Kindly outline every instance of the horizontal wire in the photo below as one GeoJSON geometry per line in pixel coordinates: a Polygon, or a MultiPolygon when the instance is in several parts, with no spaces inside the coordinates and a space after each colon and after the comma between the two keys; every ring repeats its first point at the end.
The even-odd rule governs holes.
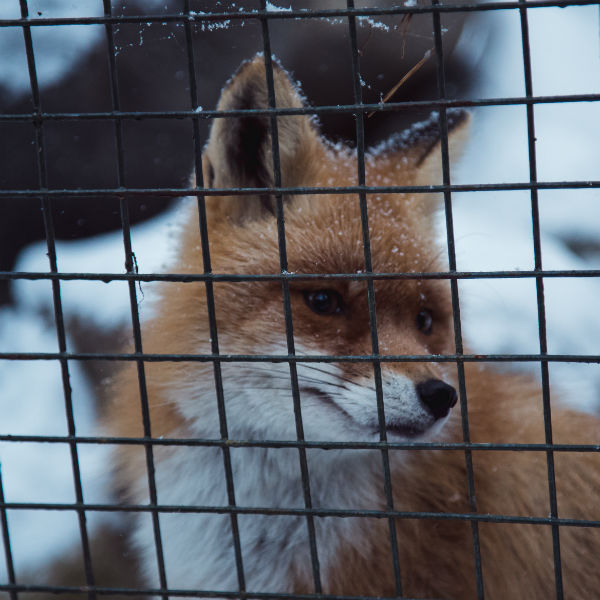
{"type": "Polygon", "coordinates": [[[327,517],[352,518],[449,520],[454,521],[470,521],[492,523],[503,523],[537,525],[554,525],[572,527],[600,528],[600,520],[551,517],[523,516],[515,515],[474,513],[419,511],[352,509],[257,507],[251,506],[207,506],[152,504],[113,504],[91,503],[49,503],[5,502],[0,504],[0,509],[17,510],[74,511],[141,513],[149,512],[187,514],[232,514],[278,516],[302,516],[311,515],[323,518],[327,517]]]}
{"type": "Polygon", "coordinates": [[[170,282],[188,283],[210,281],[235,283],[288,280],[293,281],[304,281],[349,280],[353,281],[370,280],[419,280],[424,279],[445,280],[510,279],[535,278],[541,275],[546,278],[591,277],[600,277],[600,269],[575,269],[567,270],[480,271],[430,272],[380,273],[361,273],[311,274],[293,273],[261,274],[230,274],[208,273],[181,274],[137,273],[84,273],[48,272],[0,271],[0,280],[26,280],[30,281],[47,280],[82,281],[100,281],[106,284],[115,281],[170,282]]]}
{"type": "Polygon", "coordinates": [[[596,93],[582,94],[538,96],[528,97],[509,97],[487,98],[472,100],[460,99],[438,100],[427,100],[363,104],[328,105],[297,108],[263,108],[257,109],[223,110],[119,111],[67,113],[40,112],[8,114],[0,115],[0,122],[26,121],[31,122],[65,120],[100,120],[113,119],[117,120],[172,119],[196,118],[206,119],[248,116],[266,116],[271,115],[290,116],[337,113],[348,113],[391,112],[429,108],[471,108],[487,106],[523,105],[562,103],[595,102],[600,101],[600,94],[596,93]]]}
{"type": "Polygon", "coordinates": [[[21,443],[70,443],[100,445],[142,445],[149,444],[157,446],[214,447],[251,448],[299,448],[331,450],[379,450],[387,448],[397,450],[440,450],[463,451],[467,449],[481,451],[509,451],[542,452],[549,450],[561,452],[600,452],[600,445],[581,444],[489,443],[458,442],[454,443],[434,442],[380,442],[345,442],[281,440],[250,440],[183,438],[158,438],[74,436],[16,435],[6,434],[0,436],[0,442],[21,443]]]}
{"type": "MultiPolygon", "coordinates": [[[[242,598],[250,600],[258,599],[271,600],[398,600],[397,597],[367,596],[354,595],[350,596],[326,594],[297,594],[291,593],[245,592],[186,589],[161,589],[123,588],[92,586],[60,586],[13,584],[0,584],[0,591],[15,592],[69,594],[87,592],[91,590],[100,595],[132,595],[155,596],[167,594],[171,596],[181,597],[204,598],[242,598]]],[[[404,595],[401,600],[444,600],[437,598],[413,598],[404,595]]]]}
{"type": "MultiPolygon", "coordinates": [[[[327,9],[323,10],[307,9],[273,11],[256,10],[232,12],[199,12],[192,15],[184,13],[168,14],[128,15],[97,17],[58,17],[54,18],[36,17],[9,19],[0,19],[0,27],[83,25],[90,25],[156,23],[220,21],[255,19],[288,20],[345,17],[352,16],[357,17],[388,16],[408,14],[455,13],[518,9],[522,6],[518,1],[501,2],[402,6],[382,8],[327,9]]],[[[528,0],[527,9],[551,7],[584,6],[597,4],[597,0],[528,0]]]]}
{"type": "Polygon", "coordinates": [[[444,192],[507,191],[561,189],[600,188],[600,180],[580,180],[578,181],[494,183],[488,184],[462,184],[418,186],[367,186],[299,187],[251,187],[229,188],[134,188],[130,187],[74,189],[7,189],[0,190],[0,197],[47,197],[64,196],[74,198],[92,196],[125,196],[130,197],[154,195],[169,197],[175,197],[193,195],[216,196],[282,194],[326,195],[331,194],[358,194],[363,192],[369,194],[402,193],[440,193],[444,192]]]}
{"type": "Polygon", "coordinates": [[[463,361],[468,362],[541,362],[600,363],[600,355],[572,354],[497,354],[391,355],[380,354],[374,355],[320,355],[222,354],[128,353],[92,353],[70,352],[0,352],[0,360],[82,360],[137,361],[141,359],[146,362],[210,362],[214,361],[227,362],[257,362],[278,363],[285,362],[308,363],[353,362],[431,362],[435,363],[463,361]]]}

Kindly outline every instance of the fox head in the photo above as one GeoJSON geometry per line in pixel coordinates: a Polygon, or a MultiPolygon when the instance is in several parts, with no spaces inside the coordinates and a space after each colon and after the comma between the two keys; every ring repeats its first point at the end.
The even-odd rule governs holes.
{"type": "MultiPolygon", "coordinates": [[[[363,216],[357,193],[300,193],[284,194],[285,247],[280,247],[275,194],[207,196],[206,209],[213,272],[248,275],[282,273],[281,251],[285,251],[288,273],[314,275],[288,281],[291,312],[286,328],[281,280],[215,281],[213,288],[219,350],[223,354],[287,356],[292,348],[297,355],[369,356],[376,348],[381,355],[428,355],[454,351],[448,281],[380,278],[373,282],[375,314],[369,315],[368,286],[364,278],[318,278],[328,274],[360,274],[365,272],[363,216]],[[370,326],[376,321],[376,337],[370,326]]],[[[378,440],[380,435],[374,369],[372,361],[300,362],[295,363],[305,436],[317,440],[378,440]]],[[[435,220],[436,200],[431,193],[368,193],[365,200],[373,271],[377,273],[443,271],[444,250],[436,244],[435,220]]],[[[264,361],[220,363],[230,436],[296,440],[289,362],[264,361]]],[[[276,184],[270,114],[215,117],[202,160],[205,188],[273,188],[276,184]]],[[[386,429],[391,440],[426,435],[443,422],[457,399],[443,366],[432,362],[384,362],[380,363],[386,429]]],[[[281,186],[292,188],[352,186],[358,183],[357,151],[324,140],[313,118],[303,114],[277,117],[281,186]]],[[[441,156],[437,118],[429,120],[365,153],[366,185],[373,186],[433,185],[441,181],[441,156]]],[[[164,293],[163,323],[171,333],[161,341],[162,348],[193,353],[211,352],[204,285],[180,284],[164,293]]],[[[202,427],[211,422],[218,432],[211,363],[173,365],[181,390],[173,393],[186,418],[202,427]]],[[[259,56],[243,65],[223,89],[218,110],[264,109],[269,107],[264,58],[259,56]]],[[[189,272],[203,272],[197,220],[191,220],[185,231],[178,269],[189,272]]],[[[303,108],[303,99],[281,66],[273,65],[276,107],[303,108]]],[[[450,152],[453,156],[466,130],[466,114],[449,113],[450,152]]]]}

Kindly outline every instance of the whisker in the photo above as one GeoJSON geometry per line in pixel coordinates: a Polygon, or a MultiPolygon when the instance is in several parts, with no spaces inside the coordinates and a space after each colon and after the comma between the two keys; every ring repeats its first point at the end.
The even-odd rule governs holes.
{"type": "MultiPolygon", "coordinates": [[[[323,386],[329,386],[338,387],[343,389],[347,389],[346,385],[326,381],[319,379],[308,377],[302,373],[302,369],[299,369],[298,376],[299,380],[307,382],[317,383],[323,386]]],[[[274,374],[273,375],[269,369],[262,368],[258,369],[254,371],[261,371],[269,374],[269,378],[272,379],[285,380],[290,381],[290,376],[274,374]]],[[[313,370],[330,375],[338,379],[344,379],[332,373],[322,370],[313,368],[313,370]]],[[[350,383],[354,383],[350,380],[346,380],[350,383]]]]}
{"type": "Polygon", "coordinates": [[[354,386],[363,388],[364,386],[357,383],[351,379],[343,376],[337,373],[332,372],[317,368],[312,365],[307,364],[302,368],[310,369],[333,377],[342,381],[344,381],[354,386]]]}
{"type": "MultiPolygon", "coordinates": [[[[298,371],[298,375],[299,383],[311,383],[320,387],[323,391],[328,390],[332,395],[339,394],[330,388],[336,388],[349,391],[356,387],[362,391],[376,392],[374,385],[368,386],[357,382],[334,371],[329,371],[310,364],[304,364],[298,371]],[[344,383],[338,383],[318,378],[309,377],[303,372],[307,370],[311,370],[330,377],[344,383]]],[[[268,376],[269,380],[287,381],[291,382],[290,376],[286,374],[275,372],[269,367],[254,367],[251,374],[262,373],[268,376]]],[[[273,388],[266,385],[262,390],[273,389],[278,389],[283,392],[283,388],[273,388]]],[[[244,389],[254,389],[245,387],[244,389]]]]}

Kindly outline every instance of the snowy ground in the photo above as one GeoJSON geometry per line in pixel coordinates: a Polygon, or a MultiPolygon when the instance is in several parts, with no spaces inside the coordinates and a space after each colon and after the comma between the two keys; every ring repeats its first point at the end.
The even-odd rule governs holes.
{"type": "MultiPolygon", "coordinates": [[[[489,192],[454,194],[458,268],[462,270],[529,269],[534,266],[529,192],[489,192]]],[[[600,68],[597,6],[529,10],[534,95],[599,92],[600,68]]],[[[539,351],[534,281],[526,280],[465,281],[460,284],[465,334],[472,349],[479,352],[535,352],[539,351]]],[[[535,108],[539,181],[599,179],[600,103],[546,104],[535,108]]],[[[453,169],[453,183],[487,183],[529,180],[525,108],[519,106],[482,108],[475,111],[472,140],[462,161],[453,169]]],[[[0,362],[2,434],[66,434],[64,398],[59,364],[44,361],[0,362]]],[[[600,228],[600,190],[562,190],[540,192],[543,262],[545,269],[599,268],[600,256],[581,257],[568,250],[574,240],[597,241],[600,228]]],[[[0,443],[3,483],[7,502],[73,502],[73,474],[67,445],[18,444],[0,443]]],[[[600,321],[595,317],[600,281],[590,278],[545,280],[549,349],[553,353],[599,354],[600,321]]],[[[50,282],[18,281],[15,287],[17,307],[0,312],[0,346],[3,351],[56,352],[56,334],[46,315],[53,313],[50,282]]],[[[79,535],[75,515],[69,512],[10,511],[9,520],[13,553],[18,571],[39,571],[45,560],[70,547],[79,535]]],[[[493,19],[494,36],[488,45],[482,47],[484,66],[476,97],[522,96],[524,92],[519,15],[513,11],[497,11],[483,18],[493,19]]],[[[128,324],[130,306],[126,283],[64,282],[61,287],[65,315],[91,321],[101,328],[128,324]]],[[[122,272],[123,268],[122,238],[116,233],[85,241],[57,243],[59,264],[61,271],[122,272]]],[[[168,259],[176,210],[135,228],[131,234],[140,272],[159,271],[168,259]]],[[[596,408],[600,391],[600,365],[551,365],[552,382],[566,390],[570,399],[589,409],[596,408]]],[[[79,446],[85,501],[108,501],[105,482],[106,447],[79,446]]],[[[79,364],[75,360],[69,364],[78,435],[94,434],[96,423],[93,393],[79,364]]],[[[33,244],[22,253],[16,270],[43,271],[48,270],[45,244],[33,244]]],[[[44,0],[45,16],[77,6],[77,15],[99,15],[99,2],[44,0]]],[[[71,62],[49,59],[47,68],[40,64],[42,83],[56,79],[71,62]]],[[[463,52],[472,53],[477,37],[476,25],[466,36],[463,52]]],[[[17,83],[27,70],[15,63],[11,80],[17,83]]],[[[74,35],[68,54],[88,46],[74,35]]],[[[9,3],[1,2],[0,17],[11,17],[9,3]]],[[[61,46],[56,41],[39,39],[40,48],[61,46]]],[[[148,315],[149,303],[145,298],[141,305],[142,316],[148,315]]],[[[92,530],[105,517],[91,518],[92,530]]],[[[7,578],[0,559],[0,582],[7,578]]]]}

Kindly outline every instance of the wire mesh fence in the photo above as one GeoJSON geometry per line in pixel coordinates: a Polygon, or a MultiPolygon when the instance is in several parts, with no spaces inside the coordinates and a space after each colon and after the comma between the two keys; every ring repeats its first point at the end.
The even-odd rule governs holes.
{"type": "Polygon", "coordinates": [[[600,93],[535,95],[532,80],[528,13],[550,7],[598,5],[592,0],[531,1],[448,4],[424,3],[361,7],[349,0],[343,8],[293,8],[278,10],[265,0],[250,8],[225,9],[217,5],[206,11],[194,11],[190,0],[185,0],[179,8],[159,14],[119,14],[110,0],[102,0],[103,16],[51,18],[30,13],[27,0],[19,0],[20,17],[0,20],[0,27],[21,29],[26,51],[32,110],[0,116],[1,124],[26,123],[33,127],[37,184],[27,189],[1,189],[0,196],[10,203],[32,198],[40,203],[50,271],[1,271],[0,278],[6,282],[39,280],[51,282],[57,352],[0,351],[1,361],[55,361],[60,365],[67,422],[67,435],[34,435],[7,433],[0,436],[0,442],[15,444],[39,443],[65,445],[69,450],[75,493],[74,503],[7,501],[0,479],[0,507],[7,576],[0,588],[13,599],[24,593],[85,594],[90,598],[114,595],[150,595],[163,597],[300,598],[365,598],[330,594],[323,587],[316,519],[330,517],[382,519],[388,523],[388,541],[394,576],[395,597],[405,597],[396,520],[424,519],[468,522],[472,544],[472,575],[478,599],[484,597],[485,563],[481,558],[480,527],[481,523],[507,523],[549,527],[552,534],[552,564],[556,599],[565,597],[560,532],[569,527],[599,528],[599,519],[561,517],[557,500],[555,461],[557,453],[599,453],[599,444],[553,443],[549,365],[553,363],[600,363],[600,354],[548,352],[544,282],[551,278],[592,278],[600,276],[600,268],[543,269],[538,192],[545,190],[599,189],[600,179],[540,181],[537,174],[535,108],[542,104],[600,102],[600,93]],[[517,12],[520,20],[525,94],[521,96],[456,100],[446,90],[443,16],[452,13],[466,14],[502,10],[517,12]],[[275,21],[293,22],[340,19],[347,28],[348,44],[347,60],[352,66],[352,99],[345,104],[283,108],[277,106],[270,29],[275,21]],[[357,33],[357,19],[419,14],[430,16],[437,89],[435,99],[363,103],[362,50],[357,33]],[[453,218],[453,193],[505,192],[524,190],[530,194],[534,266],[530,269],[473,271],[458,270],[453,218]],[[110,92],[110,109],[93,112],[46,111],[41,100],[33,38],[36,27],[101,26],[104,30],[110,92]],[[465,363],[539,363],[544,423],[543,443],[472,442],[470,434],[465,363]],[[523,106],[526,112],[529,178],[519,182],[452,184],[449,154],[449,114],[455,108],[523,106]],[[463,441],[388,441],[381,367],[395,363],[456,365],[463,441]],[[189,90],[189,110],[122,110],[115,30],[128,24],[141,28],[151,23],[176,24],[182,28],[189,90]],[[297,273],[289,271],[284,200],[293,195],[328,197],[341,194],[352,194],[360,206],[364,270],[350,273],[297,273]],[[441,271],[381,272],[375,270],[370,238],[368,195],[397,193],[424,197],[438,192],[443,198],[448,269],[441,271]],[[315,441],[305,438],[302,411],[303,394],[298,375],[299,364],[355,363],[372,365],[379,429],[378,441],[315,441]],[[196,63],[207,59],[195,53],[193,39],[195,28],[233,22],[252,22],[260,27],[269,107],[221,111],[201,108],[196,63]],[[535,282],[540,351],[525,353],[473,354],[463,346],[459,286],[460,280],[527,279],[535,282]],[[371,112],[437,111],[443,182],[438,185],[367,185],[365,123],[371,112]],[[377,320],[375,282],[443,280],[449,282],[455,352],[441,354],[388,354],[381,350],[377,320]],[[322,282],[353,281],[366,285],[370,351],[363,354],[305,354],[296,350],[290,284],[313,281],[322,282]],[[349,115],[354,119],[357,163],[356,184],[312,187],[283,186],[278,131],[281,117],[323,115],[349,115]],[[213,272],[205,199],[221,196],[270,196],[274,198],[279,272],[242,274],[213,272]],[[160,516],[167,514],[214,514],[228,516],[238,589],[182,589],[170,583],[165,562],[160,516]],[[139,273],[132,245],[130,207],[155,195],[164,198],[196,196],[203,272],[195,273],[139,273]],[[305,519],[313,592],[300,594],[267,592],[247,586],[239,520],[244,515],[294,516],[305,519]],[[70,511],[77,516],[85,585],[30,584],[16,575],[11,546],[10,514],[22,510],[70,511]],[[296,440],[261,439],[257,440],[231,439],[229,431],[223,365],[240,363],[288,365],[296,440]],[[219,436],[211,439],[153,436],[146,371],[154,363],[211,364],[219,418],[219,436]],[[127,362],[135,365],[141,408],[141,436],[78,435],[74,414],[70,372],[74,362],[127,362]],[[63,272],[56,246],[54,202],[69,197],[83,203],[89,198],[118,198],[125,267],[124,272],[63,272]],[[268,118],[272,139],[273,186],[221,188],[205,185],[202,169],[203,127],[214,120],[253,116],[268,118]],[[109,587],[97,584],[87,516],[94,512],[143,513],[151,516],[158,588],[109,587]],[[225,353],[221,351],[214,286],[224,283],[240,284],[252,282],[279,282],[285,327],[285,351],[275,354],[225,353]],[[82,352],[69,349],[60,289],[68,281],[124,282],[128,287],[133,345],[130,352],[82,352]],[[211,351],[203,354],[145,352],[139,312],[141,283],[204,285],[211,351]],[[478,513],[474,452],[543,452],[546,463],[549,506],[548,516],[478,513]],[[395,504],[389,453],[400,450],[413,452],[458,451],[464,453],[468,511],[435,512],[399,509],[395,504]],[[129,122],[184,120],[192,126],[195,185],[146,187],[132,186],[127,175],[124,130],[129,122]],[[48,178],[46,134],[50,123],[98,121],[111,128],[117,160],[115,186],[53,188],[48,178]],[[369,450],[379,452],[384,482],[384,509],[323,508],[313,502],[307,451],[314,450],[369,450]],[[224,506],[165,504],[160,501],[154,474],[157,447],[217,448],[221,453],[227,500],[224,506]],[[296,449],[302,487],[302,507],[246,506],[237,503],[231,452],[241,448],[296,449]],[[91,445],[142,447],[148,476],[148,502],[102,503],[85,501],[80,448],[91,445]]]}

